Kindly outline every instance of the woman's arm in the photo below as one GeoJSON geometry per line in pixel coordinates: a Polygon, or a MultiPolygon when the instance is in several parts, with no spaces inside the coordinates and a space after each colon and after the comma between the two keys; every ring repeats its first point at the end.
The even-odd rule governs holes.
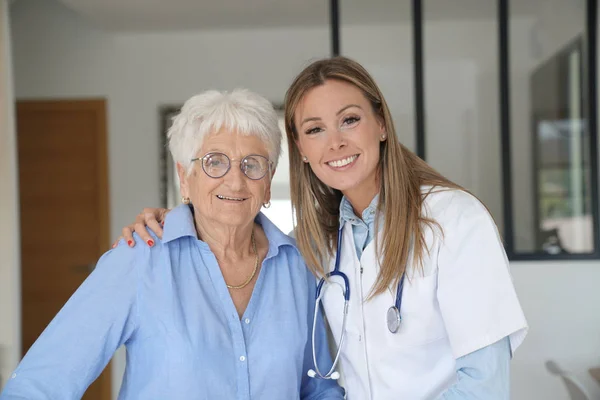
{"type": "Polygon", "coordinates": [[[114,352],[134,334],[137,323],[137,297],[138,273],[134,255],[139,252],[122,244],[101,257],[95,269],[72,296],[36,341],[20,363],[0,396],[1,400],[24,399],[80,399],[89,385],[97,378],[111,358],[114,352]]]}
{"type": "Polygon", "coordinates": [[[497,229],[493,220],[483,205],[473,197],[458,191],[448,204],[446,212],[442,218],[444,234],[438,253],[438,279],[437,298],[454,357],[457,361],[457,382],[442,399],[509,399],[509,365],[512,354],[525,338],[527,325],[514,288],[507,258],[497,229]]]}
{"type": "Polygon", "coordinates": [[[458,381],[441,395],[439,400],[454,400],[477,399],[502,400],[510,399],[510,342],[508,336],[499,341],[474,352],[459,358],[456,362],[457,377],[458,381]]]}

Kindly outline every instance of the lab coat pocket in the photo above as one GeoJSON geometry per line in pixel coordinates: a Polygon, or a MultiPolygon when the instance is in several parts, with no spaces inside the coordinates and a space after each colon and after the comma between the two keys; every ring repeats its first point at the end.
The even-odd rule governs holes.
{"type": "MultiPolygon", "coordinates": [[[[402,317],[400,327],[397,333],[391,333],[387,328],[387,324],[383,327],[387,335],[388,341],[392,346],[403,347],[421,346],[445,338],[447,335],[441,315],[436,295],[437,285],[437,271],[427,276],[414,276],[405,280],[400,313],[402,317]]],[[[389,293],[385,296],[388,304],[382,304],[378,308],[385,312],[395,301],[395,291],[393,296],[389,293]]],[[[382,315],[381,319],[386,322],[382,315]]]]}

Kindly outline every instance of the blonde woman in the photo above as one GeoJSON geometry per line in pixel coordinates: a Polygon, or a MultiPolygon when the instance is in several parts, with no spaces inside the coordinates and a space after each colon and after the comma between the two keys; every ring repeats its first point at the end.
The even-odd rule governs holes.
{"type": "MultiPolygon", "coordinates": [[[[292,202],[297,220],[295,231],[298,246],[308,266],[319,279],[328,276],[317,287],[317,302],[321,303],[337,345],[333,368],[324,370],[314,369],[308,373],[316,379],[337,378],[338,357],[349,399],[509,399],[509,360],[526,336],[527,324],[513,286],[508,263],[497,229],[485,206],[475,197],[441,175],[399,143],[386,101],[372,78],[362,66],[346,57],[315,61],[298,75],[286,93],[285,120],[289,146],[292,202]]],[[[133,229],[143,238],[148,237],[144,224],[160,232],[157,220],[162,220],[166,210],[150,209],[138,216],[136,224],[124,229],[124,236],[130,240],[133,229]]]]}

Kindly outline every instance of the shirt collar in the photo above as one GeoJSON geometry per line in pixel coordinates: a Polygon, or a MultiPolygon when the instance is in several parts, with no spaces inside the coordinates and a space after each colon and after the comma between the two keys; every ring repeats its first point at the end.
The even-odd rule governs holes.
{"type": "MultiPolygon", "coordinates": [[[[341,226],[346,222],[356,225],[360,223],[360,221],[355,214],[351,204],[344,195],[340,204],[340,217],[339,221],[341,226]]],[[[367,208],[363,211],[361,220],[368,225],[374,221],[379,200],[379,194],[376,194],[372,200],[367,208]]]]}
{"type": "Polygon", "coordinates": [[[181,204],[170,211],[167,215],[164,222],[162,242],[165,243],[187,236],[197,238],[197,233],[195,229],[194,220],[191,205],[181,204]]]}
{"type": "MultiPolygon", "coordinates": [[[[198,238],[195,226],[193,213],[191,205],[185,205],[183,204],[176,207],[169,212],[165,219],[162,242],[166,243],[183,237],[190,236],[197,239],[198,238]]],[[[262,213],[259,213],[255,219],[256,222],[261,225],[269,242],[269,251],[266,258],[276,255],[280,247],[287,245],[296,248],[296,244],[294,239],[285,234],[262,213]]]]}

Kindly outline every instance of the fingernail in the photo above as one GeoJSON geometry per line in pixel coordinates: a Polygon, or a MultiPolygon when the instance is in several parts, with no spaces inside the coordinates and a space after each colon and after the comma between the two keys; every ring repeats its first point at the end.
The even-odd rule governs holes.
{"type": "Polygon", "coordinates": [[[113,243],[112,246],[113,250],[116,246],[116,243],[113,243]]]}
{"type": "Polygon", "coordinates": [[[133,241],[132,240],[128,240],[127,243],[130,247],[133,245],[133,241]]]}
{"type": "Polygon", "coordinates": [[[154,241],[152,240],[148,240],[147,243],[151,248],[154,244],[154,241]]]}

